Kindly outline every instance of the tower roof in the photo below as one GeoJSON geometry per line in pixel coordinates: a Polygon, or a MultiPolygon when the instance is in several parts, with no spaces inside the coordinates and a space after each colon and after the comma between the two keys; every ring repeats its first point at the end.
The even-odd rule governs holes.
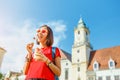
{"type": "Polygon", "coordinates": [[[79,19],[77,27],[74,28],[74,30],[79,29],[83,29],[89,34],[90,33],[89,28],[87,28],[85,23],[84,22],[82,18],[80,18],[80,21],[79,19]]]}
{"type": "Polygon", "coordinates": [[[81,17],[80,20],[78,22],[78,27],[86,27],[86,25],[81,17]]]}

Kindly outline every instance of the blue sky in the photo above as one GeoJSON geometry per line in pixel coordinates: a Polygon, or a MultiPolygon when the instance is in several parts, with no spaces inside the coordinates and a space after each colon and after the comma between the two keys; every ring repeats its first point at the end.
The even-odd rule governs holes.
{"type": "Polygon", "coordinates": [[[62,49],[70,53],[71,53],[71,49],[73,44],[74,36],[74,29],[77,25],[80,18],[82,17],[87,27],[89,28],[90,32],[90,42],[92,45],[94,50],[102,49],[103,48],[107,48],[120,45],[120,34],[119,36],[120,28],[120,1],[118,0],[67,0],[19,0],[0,0],[0,47],[6,48],[7,52],[4,56],[4,57],[1,69],[2,72],[5,73],[10,70],[16,71],[20,71],[24,62],[24,57],[26,54],[25,45],[30,42],[34,40],[31,39],[35,36],[35,32],[38,27],[43,24],[47,24],[53,29],[54,33],[55,41],[54,46],[57,46],[62,49]]]}

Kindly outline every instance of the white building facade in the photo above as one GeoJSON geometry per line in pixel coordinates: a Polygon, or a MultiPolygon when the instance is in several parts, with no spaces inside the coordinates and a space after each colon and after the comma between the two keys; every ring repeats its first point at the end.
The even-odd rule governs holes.
{"type": "MultiPolygon", "coordinates": [[[[74,30],[74,42],[72,47],[72,51],[71,58],[63,58],[61,62],[62,72],[61,77],[60,75],[60,80],[120,80],[120,46],[113,47],[111,48],[107,48],[99,50],[92,50],[92,47],[91,47],[89,38],[90,32],[88,28],[86,26],[82,19],[80,19],[78,23],[78,24],[74,30]]],[[[66,54],[65,52],[64,54],[66,54]]]]}

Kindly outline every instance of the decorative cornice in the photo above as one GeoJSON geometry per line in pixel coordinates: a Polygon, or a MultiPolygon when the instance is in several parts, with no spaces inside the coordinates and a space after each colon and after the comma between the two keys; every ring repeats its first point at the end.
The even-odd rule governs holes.
{"type": "Polygon", "coordinates": [[[85,42],[81,42],[73,45],[72,48],[74,48],[86,45],[86,46],[91,48],[92,50],[92,47],[90,43],[86,41],[85,42]]]}

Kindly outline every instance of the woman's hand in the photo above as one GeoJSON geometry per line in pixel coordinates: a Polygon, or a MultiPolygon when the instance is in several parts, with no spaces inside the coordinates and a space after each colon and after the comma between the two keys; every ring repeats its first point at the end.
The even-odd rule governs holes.
{"type": "Polygon", "coordinates": [[[37,61],[41,61],[45,62],[49,59],[38,49],[40,48],[36,48],[34,55],[34,59],[37,61]]]}
{"type": "Polygon", "coordinates": [[[28,44],[27,44],[26,48],[28,52],[28,53],[32,53],[32,49],[34,45],[34,43],[30,43],[28,44]]]}
{"type": "Polygon", "coordinates": [[[31,58],[33,51],[32,51],[34,44],[35,43],[30,43],[28,44],[27,44],[26,48],[28,52],[28,56],[27,54],[28,58],[31,58]]]}

